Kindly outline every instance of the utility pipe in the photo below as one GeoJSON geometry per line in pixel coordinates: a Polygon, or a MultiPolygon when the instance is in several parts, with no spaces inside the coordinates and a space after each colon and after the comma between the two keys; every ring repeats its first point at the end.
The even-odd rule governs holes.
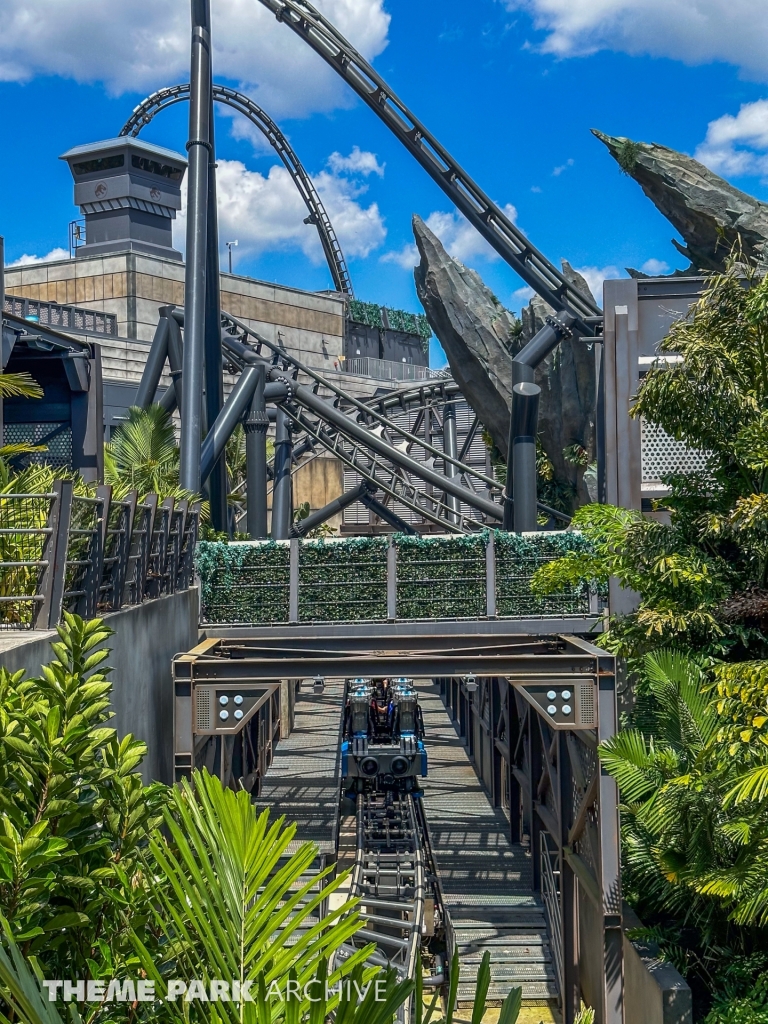
{"type": "MultiPolygon", "coordinates": [[[[572,326],[576,323],[576,315],[566,310],[562,310],[555,315],[547,317],[544,325],[533,337],[514,357],[512,362],[513,382],[512,408],[510,418],[510,430],[507,457],[507,480],[504,498],[503,529],[512,530],[515,519],[514,510],[513,457],[515,421],[515,400],[520,401],[521,395],[516,399],[514,386],[520,383],[534,383],[535,370],[551,351],[563,340],[573,336],[572,326]]],[[[534,445],[538,431],[536,422],[533,426],[534,445]]],[[[534,458],[533,481],[534,490],[536,485],[535,460],[534,458]]],[[[530,480],[526,486],[530,489],[530,480]]]]}
{"type": "Polygon", "coordinates": [[[513,386],[511,455],[514,520],[514,531],[518,533],[535,531],[537,527],[536,437],[541,388],[533,382],[521,382],[513,386]]]}
{"type": "MultiPolygon", "coordinates": [[[[451,459],[457,460],[458,456],[456,412],[454,402],[450,401],[444,406],[443,419],[443,437],[445,454],[451,459]]],[[[460,501],[455,495],[447,495],[446,502],[451,511],[450,520],[453,524],[458,524],[460,517],[460,501]]],[[[457,475],[457,467],[446,459],[444,463],[444,471],[446,476],[453,478],[457,475]]]]}

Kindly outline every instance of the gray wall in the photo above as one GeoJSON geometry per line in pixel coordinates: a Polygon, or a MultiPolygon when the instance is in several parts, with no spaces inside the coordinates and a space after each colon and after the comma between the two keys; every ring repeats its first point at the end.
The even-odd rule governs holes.
{"type": "MultiPolygon", "coordinates": [[[[169,783],[173,781],[173,698],[171,664],[174,655],[190,649],[198,643],[198,590],[194,588],[123,609],[103,617],[114,633],[106,644],[112,651],[106,664],[113,669],[109,677],[113,685],[112,706],[115,716],[109,724],[122,736],[129,732],[148,744],[149,751],[141,767],[145,782],[157,780],[169,783]]],[[[53,630],[0,636],[0,665],[13,672],[23,667],[30,676],[40,675],[41,666],[52,660],[49,643],[57,638],[53,630]]]]}

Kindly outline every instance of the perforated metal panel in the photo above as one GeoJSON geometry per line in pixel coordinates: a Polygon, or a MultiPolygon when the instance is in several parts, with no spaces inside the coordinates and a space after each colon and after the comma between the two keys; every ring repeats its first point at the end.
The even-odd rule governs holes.
{"type": "Polygon", "coordinates": [[[195,720],[196,726],[195,731],[199,733],[206,733],[211,730],[214,696],[212,691],[198,689],[195,693],[195,720]]]}
{"type": "Polygon", "coordinates": [[[576,684],[577,708],[577,722],[581,725],[588,726],[596,726],[597,722],[595,699],[595,689],[592,681],[580,682],[576,684]]]}
{"type": "Polygon", "coordinates": [[[664,490],[662,478],[670,472],[703,472],[706,467],[706,452],[688,448],[683,442],[675,440],[661,428],[641,420],[641,451],[642,485],[643,490],[664,490]]]}
{"type": "Polygon", "coordinates": [[[25,460],[31,463],[46,463],[54,468],[63,467],[72,468],[72,427],[67,423],[60,424],[44,422],[42,423],[5,423],[3,430],[3,444],[8,445],[14,444],[45,445],[47,450],[25,456],[25,460]]]}

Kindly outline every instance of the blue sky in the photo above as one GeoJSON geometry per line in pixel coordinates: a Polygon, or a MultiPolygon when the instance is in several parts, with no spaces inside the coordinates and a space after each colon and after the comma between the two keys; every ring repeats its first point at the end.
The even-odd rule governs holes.
{"type": "MultiPolygon", "coordinates": [[[[469,173],[500,203],[513,205],[519,225],[553,261],[565,257],[595,282],[656,259],[672,268],[682,264],[669,240],[675,232],[588,131],[590,127],[698,154],[741,188],[768,202],[768,5],[762,0],[442,0],[327,0],[321,5],[469,173]]],[[[6,261],[44,256],[67,244],[67,224],[75,215],[69,171],[56,157],[73,145],[115,136],[135,104],[154,88],[187,79],[187,5],[176,0],[143,0],[95,6],[91,0],[0,0],[5,31],[0,42],[0,100],[6,143],[0,169],[0,232],[6,237],[6,261]]],[[[414,212],[430,218],[452,252],[477,269],[505,305],[521,308],[520,280],[452,214],[450,203],[368,109],[307,49],[254,1],[213,0],[216,79],[246,90],[277,119],[321,191],[343,244],[358,297],[392,306],[419,309],[413,286],[410,219],[414,212]]],[[[216,118],[223,240],[239,239],[234,261],[238,272],[314,290],[331,286],[313,230],[301,223],[305,213],[276,157],[239,122],[222,113],[216,118]]],[[[141,137],[184,152],[187,108],[183,104],[159,115],[141,137]]]]}

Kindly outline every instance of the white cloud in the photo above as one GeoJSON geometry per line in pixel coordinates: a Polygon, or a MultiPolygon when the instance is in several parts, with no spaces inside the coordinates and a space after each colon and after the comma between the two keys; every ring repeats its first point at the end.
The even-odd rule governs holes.
{"type": "Polygon", "coordinates": [[[536,27],[547,33],[542,49],[558,56],[585,55],[605,48],[635,54],[648,54],[680,60],[693,64],[721,61],[736,65],[747,75],[759,80],[768,80],[768,20],[762,0],[503,0],[507,9],[529,11],[536,27]]]}
{"type": "MultiPolygon", "coordinates": [[[[220,160],[218,161],[217,184],[219,230],[221,239],[238,239],[237,257],[256,256],[269,251],[300,250],[315,264],[321,264],[324,258],[316,227],[303,223],[308,212],[290,175],[282,165],[273,165],[266,176],[247,169],[241,161],[220,160]]],[[[346,257],[364,257],[383,243],[387,232],[376,202],[364,207],[360,200],[367,186],[322,170],[312,179],[327,211],[346,257]]],[[[182,211],[174,224],[174,242],[183,250],[186,228],[186,186],[182,185],[182,211]]]]}
{"type": "Polygon", "coordinates": [[[56,247],[44,256],[39,256],[25,253],[14,261],[5,265],[9,267],[16,267],[69,259],[70,255],[69,250],[60,247],[56,247]]]}
{"type": "Polygon", "coordinates": [[[603,282],[607,279],[616,279],[623,276],[620,270],[615,265],[609,265],[601,268],[590,266],[573,268],[584,277],[598,303],[602,304],[602,292],[603,282]]]}
{"type": "Polygon", "coordinates": [[[740,106],[737,116],[727,114],[709,123],[705,139],[696,150],[695,157],[716,173],[735,176],[768,174],[768,104],[768,100],[760,100],[740,106]]]}
{"type": "MultiPolygon", "coordinates": [[[[112,94],[150,90],[189,79],[189,4],[178,0],[133,0],[129,3],[93,0],[0,0],[0,81],[26,81],[38,75],[56,75],[82,82],[103,82],[112,94]]],[[[213,74],[242,83],[244,90],[276,117],[326,110],[351,103],[351,93],[334,71],[289,28],[279,23],[267,9],[254,0],[218,0],[212,6],[213,74]]],[[[384,11],[383,0],[317,0],[317,6],[368,60],[385,49],[390,16],[384,11]]]]}
{"type": "Polygon", "coordinates": [[[659,276],[666,273],[670,270],[669,264],[662,260],[654,258],[650,258],[641,265],[640,269],[641,271],[651,276],[659,276]]]}
{"type": "Polygon", "coordinates": [[[526,305],[534,295],[535,293],[534,289],[529,286],[522,286],[514,291],[511,297],[514,307],[526,305]]]}
{"type": "Polygon", "coordinates": [[[553,169],[552,174],[554,176],[559,176],[566,170],[573,166],[574,162],[573,158],[569,158],[563,165],[557,166],[553,169]]]}
{"type": "Polygon", "coordinates": [[[376,154],[368,151],[362,151],[356,144],[349,155],[345,157],[338,152],[332,153],[328,160],[328,165],[335,174],[349,173],[354,174],[361,174],[366,177],[373,173],[383,178],[386,164],[380,164],[377,159],[376,154]]]}
{"type": "MultiPolygon", "coordinates": [[[[461,213],[435,211],[426,218],[426,224],[439,239],[450,256],[464,263],[479,257],[488,260],[494,260],[499,258],[498,254],[461,213]]],[[[385,253],[381,258],[382,262],[394,263],[409,271],[420,261],[415,243],[409,243],[401,249],[385,253]]],[[[517,210],[510,204],[503,206],[503,211],[512,222],[516,222],[517,210]]]]}

